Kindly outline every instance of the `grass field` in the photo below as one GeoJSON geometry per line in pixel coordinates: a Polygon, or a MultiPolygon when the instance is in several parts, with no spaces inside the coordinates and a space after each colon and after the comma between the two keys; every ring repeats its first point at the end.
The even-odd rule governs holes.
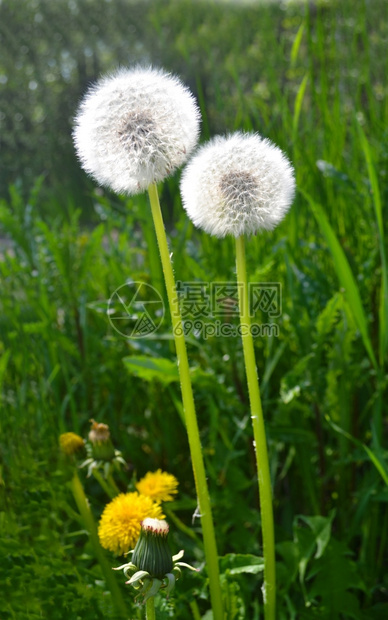
{"type": "MultiPolygon", "coordinates": [[[[385,1],[349,0],[276,5],[182,2],[146,2],[137,54],[180,75],[196,94],[203,116],[201,140],[234,130],[257,131],[282,147],[296,168],[297,196],[288,216],[274,232],[260,234],[247,240],[248,273],[251,283],[280,283],[282,308],[275,320],[258,311],[255,321],[277,323],[278,335],[254,339],[269,448],[274,501],[279,619],[384,619],[388,612],[388,503],[387,420],[388,275],[385,226],[388,192],[388,11],[385,1]]],[[[65,120],[60,130],[55,158],[50,157],[56,122],[32,126],[29,141],[10,140],[29,129],[6,123],[18,89],[9,78],[3,139],[11,155],[4,155],[7,184],[0,205],[0,435],[0,616],[2,620],[144,618],[121,574],[113,574],[127,604],[127,615],[117,615],[101,566],[70,489],[71,468],[63,463],[59,449],[59,434],[71,431],[87,438],[91,418],[109,425],[114,446],[120,450],[127,465],[114,478],[119,491],[134,490],[137,479],[160,468],[179,479],[178,497],[163,506],[169,522],[171,551],[185,550],[185,561],[200,568],[200,573],[185,572],[168,601],[163,595],[157,599],[157,618],[212,618],[199,519],[192,520],[196,498],[175,364],[175,353],[168,313],[153,337],[130,339],[119,334],[108,321],[107,302],[116,289],[129,280],[151,284],[167,302],[147,194],[124,198],[101,190],[79,172],[65,120]],[[41,144],[45,159],[38,170],[41,144]]],[[[204,336],[193,331],[187,342],[204,457],[214,515],[227,620],[263,619],[259,498],[241,339],[237,337],[204,336]]],[[[235,281],[235,265],[232,239],[219,240],[195,230],[181,207],[178,172],[159,188],[177,280],[205,285],[235,281]]],[[[124,26],[114,44],[91,44],[99,72],[130,60],[124,26]]],[[[78,470],[96,522],[110,499],[96,478],[78,470]]],[[[76,72],[70,82],[65,119],[72,119],[88,79],[76,81],[76,72]]],[[[78,3],[101,28],[109,2],[98,8],[87,0],[78,3]]],[[[123,559],[106,552],[109,567],[123,564],[123,559]]],[[[59,80],[53,98],[67,85],[59,80]]],[[[88,65],[87,79],[97,77],[88,65]]],[[[7,70],[6,54],[0,69],[7,70]]]]}

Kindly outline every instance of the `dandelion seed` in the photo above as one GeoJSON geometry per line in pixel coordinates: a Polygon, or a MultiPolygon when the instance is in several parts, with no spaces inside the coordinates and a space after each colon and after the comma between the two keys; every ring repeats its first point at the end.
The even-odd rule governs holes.
{"type": "Polygon", "coordinates": [[[150,68],[136,67],[132,69],[121,69],[102,79],[87,92],[76,117],[73,135],[78,156],[84,169],[100,183],[120,193],[135,194],[147,189],[152,183],[162,181],[184,163],[197,143],[199,132],[200,113],[192,94],[177,78],[163,71],[150,68]]]}
{"type": "Polygon", "coordinates": [[[238,132],[226,137],[218,136],[200,148],[183,173],[181,184],[181,191],[184,207],[195,225],[216,236],[223,237],[229,234],[238,237],[243,234],[252,234],[259,230],[271,230],[282,220],[289,208],[294,196],[295,184],[292,166],[280,149],[269,141],[256,134],[238,132]]]}

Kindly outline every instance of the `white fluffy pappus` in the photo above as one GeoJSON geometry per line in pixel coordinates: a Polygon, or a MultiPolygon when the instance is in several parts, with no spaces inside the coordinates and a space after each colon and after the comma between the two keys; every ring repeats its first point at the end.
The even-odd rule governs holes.
{"type": "Polygon", "coordinates": [[[209,233],[222,238],[229,234],[237,237],[243,234],[252,234],[259,230],[271,230],[282,220],[291,205],[295,191],[295,183],[293,167],[280,149],[268,140],[255,133],[237,132],[226,137],[217,136],[201,147],[184,170],[181,181],[181,192],[183,204],[188,215],[195,225],[209,233]]]}
{"type": "Polygon", "coordinates": [[[131,69],[120,69],[98,81],[86,94],[76,116],[73,137],[78,157],[83,168],[96,179],[99,184],[107,186],[119,193],[134,194],[142,192],[154,182],[162,181],[185,162],[197,143],[199,134],[200,112],[193,96],[178,78],[161,70],[139,66],[131,69]]]}

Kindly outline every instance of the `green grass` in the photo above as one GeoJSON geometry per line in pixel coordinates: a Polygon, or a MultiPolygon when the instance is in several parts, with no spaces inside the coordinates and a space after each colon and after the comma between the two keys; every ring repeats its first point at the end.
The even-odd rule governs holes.
{"type": "MultiPolygon", "coordinates": [[[[147,3],[139,34],[151,60],[181,75],[197,94],[203,115],[202,137],[239,129],[258,131],[283,147],[295,166],[298,191],[292,210],[275,232],[258,235],[247,242],[247,268],[252,282],[281,282],[283,311],[278,319],[279,337],[256,338],[255,348],[269,442],[276,531],[279,619],[377,619],[387,617],[388,509],[386,429],[388,307],[385,221],[387,204],[388,125],[387,58],[384,43],[388,35],[388,18],[384,2],[345,1],[244,8],[182,1],[147,3]]],[[[177,381],[172,370],[175,358],[168,314],[155,337],[128,341],[113,330],[106,315],[107,299],[127,279],[148,282],[165,295],[147,195],[125,199],[98,192],[77,172],[77,162],[69,157],[44,179],[11,186],[0,206],[1,255],[0,337],[1,437],[0,486],[0,618],[115,618],[113,608],[93,549],[77,513],[58,454],[58,434],[71,430],[86,436],[90,418],[106,422],[129,467],[115,479],[121,490],[149,471],[161,468],[178,476],[181,492],[171,508],[171,546],[174,552],[184,547],[186,561],[203,567],[199,574],[184,573],[170,602],[161,602],[157,618],[208,618],[209,601],[198,520],[192,524],[195,494],[177,381]],[[70,185],[57,185],[61,175],[70,185]]],[[[258,620],[263,614],[256,593],[261,574],[256,473],[241,341],[231,338],[190,336],[188,350],[221,559],[222,584],[229,620],[258,620]]],[[[218,241],[195,230],[181,209],[177,175],[161,187],[161,202],[168,228],[176,278],[185,282],[235,281],[233,240],[218,241]]],[[[97,520],[108,499],[95,481],[80,473],[97,520]]],[[[128,48],[122,45],[96,57],[100,68],[108,68],[115,61],[127,62],[128,48]]],[[[127,600],[131,618],[142,617],[120,575],[114,574],[127,600]]],[[[82,88],[73,73],[68,117],[73,113],[82,88]]],[[[41,172],[32,156],[37,129],[31,128],[31,177],[41,172]]],[[[98,11],[89,18],[96,24],[101,17],[98,11]]],[[[64,127],[65,153],[70,143],[64,127]]],[[[12,171],[18,167],[15,147],[12,171]]],[[[106,555],[113,567],[118,558],[106,555]]]]}

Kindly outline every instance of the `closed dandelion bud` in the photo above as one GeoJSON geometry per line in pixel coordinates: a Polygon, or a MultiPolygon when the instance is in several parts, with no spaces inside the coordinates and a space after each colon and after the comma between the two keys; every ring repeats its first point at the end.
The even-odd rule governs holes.
{"type": "Polygon", "coordinates": [[[244,234],[252,234],[260,230],[271,230],[283,219],[293,200],[295,189],[293,167],[280,149],[269,141],[256,134],[237,132],[226,137],[217,136],[199,149],[183,173],[181,183],[181,191],[184,208],[195,225],[209,233],[219,237],[224,237],[229,234],[238,237],[244,234]]]}
{"type": "Polygon", "coordinates": [[[181,568],[185,567],[197,572],[194,567],[180,561],[184,554],[183,550],[174,556],[171,555],[167,540],[169,529],[167,522],[158,518],[146,517],[141,524],[140,536],[132,554],[132,558],[130,562],[113,569],[116,570],[123,570],[125,577],[130,579],[125,582],[139,592],[135,599],[144,603],[158,593],[162,588],[168,597],[174,589],[176,581],[181,575],[181,568]]]}
{"type": "Polygon", "coordinates": [[[162,580],[164,576],[172,571],[173,567],[173,561],[172,556],[167,539],[169,531],[169,527],[166,521],[150,518],[146,518],[141,525],[141,529],[140,536],[133,553],[132,562],[139,570],[148,572],[150,576],[162,580]]]}
{"type": "Polygon", "coordinates": [[[92,454],[94,459],[102,461],[111,461],[115,456],[115,450],[110,437],[110,433],[108,425],[91,420],[92,426],[88,436],[88,438],[92,446],[92,454]]]}
{"type": "Polygon", "coordinates": [[[200,113],[192,94],[177,78],[163,71],[150,68],[137,67],[130,69],[121,69],[109,76],[103,78],[89,90],[81,104],[75,120],[75,127],[73,135],[77,153],[83,168],[101,184],[109,187],[119,193],[136,194],[145,190],[153,183],[162,181],[184,163],[197,143],[199,132],[200,113]]]}
{"type": "Polygon", "coordinates": [[[102,470],[106,479],[114,470],[120,470],[125,464],[120,451],[115,449],[110,438],[110,431],[108,425],[96,422],[95,420],[91,419],[92,426],[88,436],[88,440],[86,447],[88,458],[79,466],[82,468],[87,467],[88,471],[87,476],[96,475],[97,470],[102,470]]]}

